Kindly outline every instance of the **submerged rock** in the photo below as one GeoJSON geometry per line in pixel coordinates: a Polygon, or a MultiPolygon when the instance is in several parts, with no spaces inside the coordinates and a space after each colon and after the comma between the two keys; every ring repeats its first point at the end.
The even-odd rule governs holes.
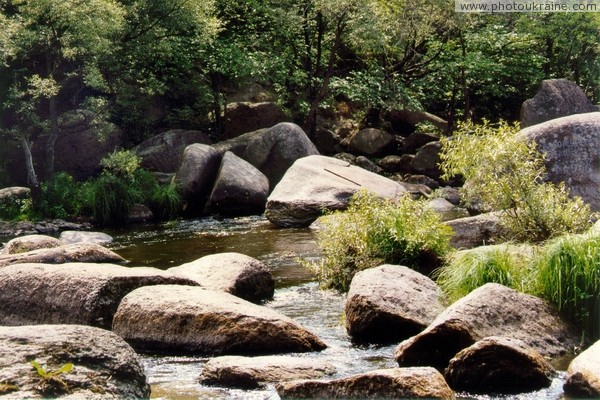
{"type": "Polygon", "coordinates": [[[192,280],[173,276],[155,268],[129,268],[112,264],[66,263],[61,265],[41,264],[15,264],[0,269],[0,325],[70,324],[90,325],[110,329],[113,317],[122,298],[131,291],[141,286],[167,283],[197,285],[192,280]]]}
{"type": "Polygon", "coordinates": [[[518,339],[502,337],[488,337],[459,352],[451,361],[445,372],[445,376],[448,383],[454,390],[480,394],[498,393],[513,394],[528,392],[542,389],[550,386],[556,373],[552,366],[537,352],[518,339]]]}
{"type": "Polygon", "coordinates": [[[521,340],[528,346],[537,351],[543,356],[552,359],[570,353],[579,344],[579,337],[571,326],[562,321],[556,310],[543,300],[533,296],[524,294],[496,283],[488,283],[475,290],[449,307],[440,315],[421,333],[399,344],[395,352],[395,358],[401,366],[425,365],[434,367],[441,371],[447,367],[450,359],[463,349],[486,337],[493,336],[502,336],[521,340]]]}
{"type": "Polygon", "coordinates": [[[181,354],[270,354],[290,352],[322,351],[326,346],[320,339],[291,319],[269,308],[253,304],[230,294],[199,287],[172,285],[160,285],[136,289],[123,299],[114,317],[113,330],[127,341],[136,349],[143,352],[181,354]]]}
{"type": "Polygon", "coordinates": [[[371,398],[404,399],[408,398],[415,399],[441,399],[450,400],[455,398],[453,391],[449,388],[442,375],[433,368],[425,367],[418,368],[398,368],[378,370],[333,380],[312,380],[294,381],[277,385],[277,392],[282,399],[290,398],[294,399],[307,398],[323,399],[330,398],[356,398],[360,399],[371,398]]]}
{"type": "Polygon", "coordinates": [[[34,326],[6,327],[0,325],[0,389],[0,397],[18,399],[67,397],[82,399],[104,399],[149,398],[150,390],[141,361],[131,347],[119,337],[110,331],[86,326],[70,325],[38,325],[34,326]],[[44,366],[48,372],[58,371],[68,363],[73,363],[72,369],[45,380],[35,370],[31,364],[33,360],[44,366]]]}
{"type": "Polygon", "coordinates": [[[264,356],[258,357],[224,356],[209,360],[204,366],[200,379],[201,384],[214,385],[233,388],[252,389],[261,387],[268,383],[274,383],[302,379],[317,379],[334,373],[335,368],[328,363],[320,360],[300,358],[293,356],[264,356]]]}
{"type": "Polygon", "coordinates": [[[345,308],[346,320],[346,329],[354,341],[373,343],[386,343],[405,339],[418,333],[427,327],[445,308],[441,302],[441,290],[431,279],[407,267],[392,265],[383,265],[378,267],[358,272],[352,280],[348,294],[345,308]]]}

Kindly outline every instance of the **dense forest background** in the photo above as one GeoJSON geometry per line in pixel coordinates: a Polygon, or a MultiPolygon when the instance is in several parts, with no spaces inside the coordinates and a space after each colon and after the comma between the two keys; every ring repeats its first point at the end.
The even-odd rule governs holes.
{"type": "MultiPolygon", "coordinates": [[[[155,134],[173,128],[205,130],[217,141],[222,135],[224,106],[242,89],[260,86],[314,139],[319,117],[336,112],[340,100],[350,107],[354,118],[366,126],[376,126],[384,113],[393,110],[425,110],[446,119],[451,127],[462,119],[516,120],[521,103],[533,94],[543,78],[567,78],[576,82],[595,103],[600,99],[600,16],[595,13],[510,14],[484,15],[455,13],[453,1],[427,0],[169,0],[0,0],[0,140],[25,147],[39,136],[46,136],[50,144],[58,136],[58,118],[69,110],[84,109],[91,111],[100,136],[106,123],[114,124],[123,130],[127,147],[134,145],[155,134]]],[[[48,177],[54,172],[51,160],[41,176],[48,177]]],[[[14,151],[14,146],[2,145],[0,152],[14,151]]],[[[0,154],[0,173],[7,156],[0,154]]]]}

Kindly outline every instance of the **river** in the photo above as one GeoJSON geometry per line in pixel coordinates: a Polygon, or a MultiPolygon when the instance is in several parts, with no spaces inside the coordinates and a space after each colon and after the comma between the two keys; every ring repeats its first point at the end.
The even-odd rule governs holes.
{"type": "MultiPolygon", "coordinates": [[[[337,368],[336,377],[382,368],[396,367],[397,363],[393,359],[394,346],[358,346],[351,343],[345,331],[343,320],[344,296],[332,291],[326,291],[319,288],[311,271],[299,264],[297,258],[316,258],[320,255],[314,229],[277,229],[262,217],[245,217],[221,220],[213,218],[180,221],[159,225],[142,226],[134,229],[107,231],[115,240],[111,248],[130,261],[130,266],[150,266],[163,269],[189,262],[206,255],[223,252],[239,252],[263,261],[270,269],[276,279],[276,289],[274,298],[264,304],[294,319],[318,335],[329,347],[322,352],[297,354],[301,357],[324,359],[337,368]]],[[[152,390],[152,397],[158,399],[188,400],[193,399],[279,399],[273,386],[261,390],[233,390],[204,386],[198,383],[198,378],[207,359],[202,357],[170,357],[145,355],[143,360],[152,390]]],[[[463,399],[550,400],[561,399],[564,373],[560,373],[550,388],[541,391],[515,396],[470,396],[465,393],[458,396],[463,399]]]]}

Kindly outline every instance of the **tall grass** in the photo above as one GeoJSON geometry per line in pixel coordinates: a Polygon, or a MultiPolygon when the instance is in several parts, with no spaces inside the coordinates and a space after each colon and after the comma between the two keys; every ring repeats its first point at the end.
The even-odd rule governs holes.
{"type": "Polygon", "coordinates": [[[438,215],[426,206],[425,202],[412,200],[408,195],[395,202],[386,200],[362,190],[353,197],[347,210],[334,212],[321,220],[322,228],[318,233],[318,243],[324,255],[319,262],[306,262],[316,273],[323,287],[347,291],[354,274],[359,271],[385,263],[401,264],[419,270],[427,272],[437,266],[440,259],[450,250],[449,241],[452,232],[449,227],[441,223],[438,215]]]}
{"type": "Polygon", "coordinates": [[[551,302],[567,319],[581,327],[591,338],[597,339],[600,335],[600,235],[587,234],[585,235],[570,235],[559,238],[547,244],[536,261],[535,267],[537,273],[535,293],[551,302]]]}
{"type": "Polygon", "coordinates": [[[532,278],[531,263],[534,254],[533,247],[525,245],[516,245],[502,244],[504,245],[486,246],[452,253],[448,258],[444,266],[434,272],[434,277],[446,296],[447,301],[453,302],[465,296],[475,289],[487,283],[494,282],[524,292],[529,290],[532,278]]]}

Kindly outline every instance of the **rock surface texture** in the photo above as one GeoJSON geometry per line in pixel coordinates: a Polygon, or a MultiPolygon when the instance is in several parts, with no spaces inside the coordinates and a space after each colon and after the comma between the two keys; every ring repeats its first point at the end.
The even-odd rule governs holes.
{"type": "Polygon", "coordinates": [[[564,387],[565,394],[571,398],[600,398],[600,341],[597,341],[596,343],[576,357],[569,366],[567,372],[567,378],[564,387]]]}
{"type": "Polygon", "coordinates": [[[552,79],[542,81],[541,85],[536,95],[532,98],[525,101],[521,108],[521,127],[527,127],[554,119],[571,115],[599,111],[597,107],[592,104],[583,91],[576,83],[565,79],[552,79]]]}
{"type": "Polygon", "coordinates": [[[519,137],[535,142],[538,150],[545,154],[546,158],[545,162],[549,180],[556,183],[564,182],[572,195],[579,196],[596,211],[600,210],[600,154],[596,151],[600,144],[600,112],[586,113],[556,119],[524,129],[519,133],[519,137]]]}
{"type": "Polygon", "coordinates": [[[387,178],[367,171],[339,159],[322,156],[310,156],[299,160],[290,168],[268,198],[265,214],[266,218],[274,224],[283,227],[297,227],[308,226],[320,216],[324,210],[338,210],[346,208],[352,195],[363,189],[369,191],[386,198],[395,199],[406,193],[405,189],[397,183],[387,178]]]}
{"type": "Polygon", "coordinates": [[[45,235],[28,235],[20,237],[12,239],[5,244],[0,253],[0,255],[18,254],[40,249],[45,249],[57,247],[61,245],[61,241],[53,237],[45,235]]]}
{"type": "Polygon", "coordinates": [[[86,326],[70,325],[36,325],[38,326],[0,327],[0,387],[4,386],[4,392],[0,392],[0,397],[11,399],[47,398],[100,399],[149,398],[150,390],[141,361],[131,347],[114,333],[101,329],[86,326]],[[43,380],[30,363],[33,359],[49,371],[55,371],[72,362],[73,368],[69,371],[56,375],[65,385],[55,379],[43,380]]]}
{"type": "Polygon", "coordinates": [[[126,261],[120,256],[112,251],[94,243],[75,243],[51,248],[43,248],[22,253],[3,255],[0,256],[0,269],[9,265],[15,264],[32,263],[61,264],[75,262],[100,263],[121,263],[126,261]]]}
{"type": "Polygon", "coordinates": [[[579,340],[575,331],[561,319],[555,310],[546,302],[536,297],[524,294],[495,283],[488,283],[475,290],[449,307],[440,315],[421,333],[400,343],[395,352],[395,357],[400,366],[408,366],[423,365],[432,366],[442,371],[447,367],[450,359],[463,349],[486,337],[493,336],[502,336],[522,340],[525,344],[545,357],[554,358],[570,353],[578,344],[579,340]]]}
{"type": "Polygon", "coordinates": [[[141,286],[167,283],[196,285],[194,281],[168,275],[160,270],[152,268],[131,268],[110,264],[69,263],[60,265],[40,264],[15,264],[0,269],[0,325],[74,324],[89,325],[110,329],[113,317],[122,298],[131,291],[141,286]]]}
{"type": "Polygon", "coordinates": [[[252,354],[274,354],[278,353],[318,351],[327,347],[320,339],[291,319],[269,308],[253,304],[230,294],[199,287],[172,285],[161,285],[137,289],[123,299],[114,317],[113,330],[127,341],[136,349],[143,352],[179,354],[211,354],[215,355],[252,354]]]}
{"type": "Polygon", "coordinates": [[[378,370],[343,378],[332,380],[314,380],[294,381],[277,385],[277,391],[281,398],[285,399],[314,398],[318,399],[337,398],[380,398],[439,399],[450,400],[455,398],[453,391],[449,388],[442,375],[433,368],[425,367],[418,368],[399,368],[378,370]]]}
{"type": "Polygon", "coordinates": [[[517,339],[502,337],[487,337],[458,353],[451,361],[445,372],[446,381],[456,391],[483,394],[495,393],[514,394],[539,390],[550,386],[556,371],[537,351],[531,349],[521,341],[517,339]]]}
{"type": "Polygon", "coordinates": [[[256,302],[273,297],[275,282],[273,276],[266,265],[260,261],[240,253],[220,253],[206,256],[186,264],[168,269],[166,272],[196,281],[200,286],[210,289],[224,291],[249,301],[256,302]]]}
{"type": "Polygon", "coordinates": [[[200,377],[200,382],[204,384],[235,388],[250,389],[258,388],[267,384],[302,379],[317,379],[334,373],[335,368],[328,363],[320,360],[299,358],[294,356],[269,356],[253,357],[231,356],[224,356],[210,359],[205,365],[200,377]]]}
{"type": "Polygon", "coordinates": [[[392,265],[383,265],[378,267],[358,272],[352,280],[348,294],[345,309],[347,331],[354,340],[359,342],[382,343],[406,339],[418,333],[427,327],[444,309],[441,300],[441,292],[438,286],[429,278],[407,267],[392,265]]]}

